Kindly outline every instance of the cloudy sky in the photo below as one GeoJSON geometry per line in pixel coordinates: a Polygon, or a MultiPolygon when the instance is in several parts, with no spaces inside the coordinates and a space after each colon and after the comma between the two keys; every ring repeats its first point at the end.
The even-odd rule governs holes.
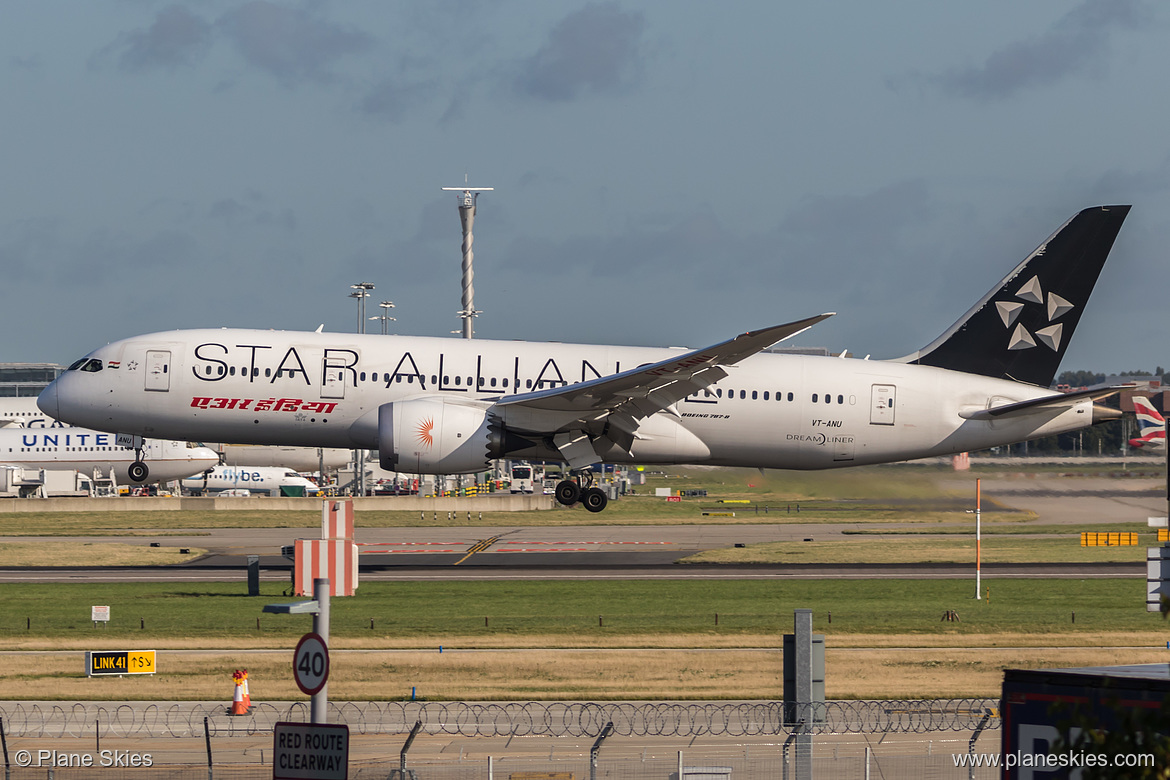
{"type": "Polygon", "coordinates": [[[454,184],[496,188],[479,200],[474,261],[478,337],[699,347],[747,330],[837,310],[797,343],[895,358],[929,343],[1073,212],[1109,202],[1134,206],[1062,367],[1118,371],[1170,364],[1165,296],[1170,288],[1170,131],[1168,8],[1143,0],[793,3],[465,1],[324,0],[27,2],[0,5],[0,267],[7,334],[0,361],[69,361],[110,339],[179,327],[223,326],[354,331],[357,318],[350,283],[375,283],[372,301],[393,300],[396,333],[445,336],[459,328],[461,240],[454,184]]]}

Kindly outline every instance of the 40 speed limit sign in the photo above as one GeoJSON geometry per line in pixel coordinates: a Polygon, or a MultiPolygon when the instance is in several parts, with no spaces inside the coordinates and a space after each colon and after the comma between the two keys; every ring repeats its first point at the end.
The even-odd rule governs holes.
{"type": "Polygon", "coordinates": [[[320,635],[311,632],[304,635],[295,648],[293,665],[295,682],[304,693],[311,696],[317,694],[326,684],[329,671],[329,657],[326,642],[320,635]]]}

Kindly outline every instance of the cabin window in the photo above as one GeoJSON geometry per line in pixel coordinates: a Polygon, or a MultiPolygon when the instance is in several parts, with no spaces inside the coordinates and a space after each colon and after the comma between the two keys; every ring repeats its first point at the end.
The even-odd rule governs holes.
{"type": "Polygon", "coordinates": [[[267,378],[271,376],[271,369],[269,368],[265,368],[264,371],[264,376],[267,378]]]}
{"type": "Polygon", "coordinates": [[[411,384],[412,384],[414,379],[414,375],[407,375],[407,382],[411,384]]]}
{"type": "Polygon", "coordinates": [[[837,397],[837,403],[840,404],[844,404],[844,396],[839,394],[837,397]]]}
{"type": "Polygon", "coordinates": [[[229,375],[231,376],[235,376],[236,372],[235,366],[231,366],[229,369],[229,375]]]}
{"type": "Polygon", "coordinates": [[[361,373],[360,371],[359,377],[360,381],[365,381],[366,379],[366,372],[362,371],[361,373]]]}
{"type": "Polygon", "coordinates": [[[490,381],[490,385],[494,388],[497,384],[497,380],[494,376],[490,381]]]}
{"type": "Polygon", "coordinates": [[[532,385],[532,380],[530,379],[526,379],[528,380],[525,380],[526,389],[531,389],[532,385]]]}
{"type": "Polygon", "coordinates": [[[504,378],[502,381],[502,386],[507,389],[509,382],[508,378],[504,378]]]}
{"type": "Polygon", "coordinates": [[[744,390],[740,390],[739,392],[739,396],[741,400],[746,398],[746,391],[744,390]]]}
{"type": "Polygon", "coordinates": [[[478,386],[482,388],[485,384],[485,378],[481,377],[478,380],[478,386]]]}
{"type": "Polygon", "coordinates": [[[461,385],[462,377],[456,375],[455,379],[455,383],[456,387],[461,385]]]}
{"type": "Polygon", "coordinates": [[[818,402],[818,394],[814,393],[811,398],[812,403],[814,403],[818,402]]]}
{"type": "Polygon", "coordinates": [[[758,392],[754,390],[753,390],[751,395],[752,399],[753,400],[757,400],[758,396],[758,392]]]}
{"type": "Polygon", "coordinates": [[[769,391],[764,391],[763,394],[763,400],[769,400],[769,391]]]}
{"type": "Polygon", "coordinates": [[[471,377],[467,377],[467,379],[466,383],[469,387],[473,385],[473,378],[471,377]]]}

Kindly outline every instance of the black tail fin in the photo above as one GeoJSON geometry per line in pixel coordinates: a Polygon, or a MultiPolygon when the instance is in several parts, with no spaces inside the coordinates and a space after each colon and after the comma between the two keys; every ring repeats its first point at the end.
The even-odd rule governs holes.
{"type": "Polygon", "coordinates": [[[1071,218],[937,340],[901,361],[1028,383],[1044,387],[1050,386],[1098,277],[1129,209],[1129,205],[1087,208],[1071,218]]]}

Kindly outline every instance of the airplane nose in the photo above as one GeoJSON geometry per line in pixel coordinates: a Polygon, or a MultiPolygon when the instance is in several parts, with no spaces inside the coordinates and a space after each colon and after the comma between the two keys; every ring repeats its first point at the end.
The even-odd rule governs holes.
{"type": "Polygon", "coordinates": [[[58,382],[55,380],[38,396],[37,403],[38,408],[45,414],[54,419],[59,419],[58,382]]]}

